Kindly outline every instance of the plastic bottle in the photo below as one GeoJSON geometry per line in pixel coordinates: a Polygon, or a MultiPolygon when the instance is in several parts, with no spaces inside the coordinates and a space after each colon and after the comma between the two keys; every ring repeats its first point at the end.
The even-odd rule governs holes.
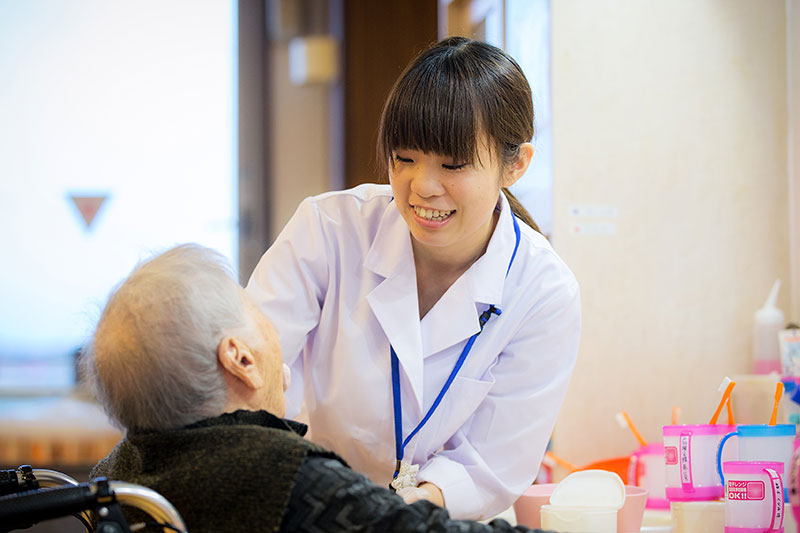
{"type": "Polygon", "coordinates": [[[756,312],[754,317],[753,340],[753,368],[755,374],[767,374],[774,371],[780,373],[781,369],[780,352],[778,332],[783,329],[785,324],[783,312],[776,306],[777,296],[780,285],[780,279],[777,279],[773,285],[772,289],[763,307],[756,312]]]}

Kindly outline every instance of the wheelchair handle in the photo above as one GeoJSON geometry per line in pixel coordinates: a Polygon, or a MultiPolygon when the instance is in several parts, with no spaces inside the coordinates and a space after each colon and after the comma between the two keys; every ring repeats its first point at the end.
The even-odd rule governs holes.
{"type": "Polygon", "coordinates": [[[0,522],[4,528],[27,528],[33,523],[78,513],[97,504],[97,489],[94,485],[85,484],[77,486],[70,486],[47,488],[0,497],[0,522]]]}
{"type": "Polygon", "coordinates": [[[157,492],[142,486],[124,482],[112,481],[108,483],[111,490],[120,504],[129,505],[136,507],[148,514],[159,522],[169,524],[182,531],[186,531],[186,526],[181,516],[172,504],[157,492]]]}
{"type": "MultiPolygon", "coordinates": [[[[78,513],[88,509],[92,509],[114,500],[120,504],[133,506],[143,511],[159,522],[168,524],[182,531],[186,531],[186,526],[181,516],[171,503],[155,491],[139,485],[115,481],[107,482],[101,478],[93,482],[46,488],[0,497],[0,524],[5,528],[15,529],[30,527],[33,523],[78,513]]],[[[63,481],[62,476],[57,476],[58,480],[45,477],[47,482],[63,481]]]]}

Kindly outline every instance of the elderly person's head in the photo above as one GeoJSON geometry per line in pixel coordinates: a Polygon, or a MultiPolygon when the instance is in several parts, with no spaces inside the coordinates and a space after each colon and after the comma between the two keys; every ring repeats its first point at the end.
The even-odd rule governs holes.
{"type": "Polygon", "coordinates": [[[181,245],[137,266],[110,296],[84,357],[85,368],[97,395],[110,417],[123,428],[140,430],[176,428],[239,409],[265,409],[280,417],[285,411],[282,364],[277,333],[237,283],[225,258],[215,251],[196,245],[181,245]]]}

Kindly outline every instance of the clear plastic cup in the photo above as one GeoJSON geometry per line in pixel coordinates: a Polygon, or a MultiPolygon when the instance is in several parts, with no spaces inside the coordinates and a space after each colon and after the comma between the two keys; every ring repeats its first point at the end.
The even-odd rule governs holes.
{"type": "MultiPolygon", "coordinates": [[[[725,435],[736,430],[736,426],[701,424],[699,425],[683,425],[663,426],[662,431],[663,438],[666,486],[665,495],[671,501],[713,500],[722,498],[724,494],[723,482],[717,472],[715,461],[720,442],[725,435]]],[[[735,445],[731,445],[725,451],[724,460],[733,460],[739,456],[735,445]]]]}
{"type": "Polygon", "coordinates": [[[651,443],[636,450],[630,457],[628,476],[629,483],[644,488],[648,491],[647,508],[654,509],[669,509],[669,502],[666,497],[666,491],[664,447],[662,443],[651,443]]]}
{"type": "Polygon", "coordinates": [[[784,463],[772,461],[734,461],[723,463],[723,470],[725,485],[725,532],[730,533],[742,533],[772,531],[783,531],[783,524],[785,509],[784,491],[781,477],[784,471],[784,463]]]}

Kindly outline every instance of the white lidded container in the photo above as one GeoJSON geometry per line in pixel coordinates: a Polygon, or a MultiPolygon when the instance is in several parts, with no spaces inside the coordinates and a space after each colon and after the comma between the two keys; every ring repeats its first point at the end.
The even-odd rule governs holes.
{"type": "Polygon", "coordinates": [[[625,489],[623,481],[616,473],[600,470],[587,470],[573,473],[560,482],[550,497],[550,504],[541,507],[541,528],[563,532],[617,533],[617,514],[625,500],[625,489]]]}

